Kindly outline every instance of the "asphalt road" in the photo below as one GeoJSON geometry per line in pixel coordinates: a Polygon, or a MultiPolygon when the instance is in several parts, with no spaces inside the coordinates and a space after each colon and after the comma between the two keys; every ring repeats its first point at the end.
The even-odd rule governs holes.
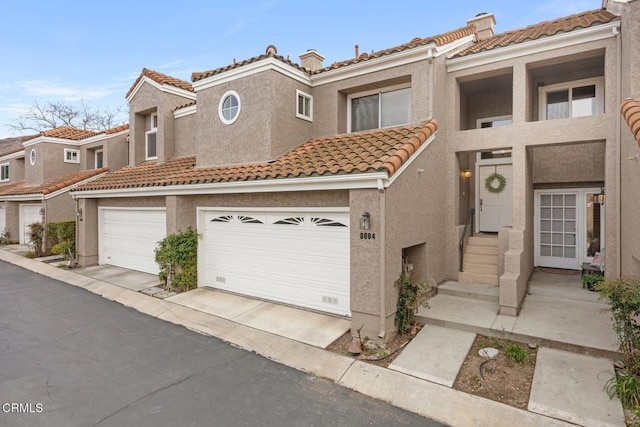
{"type": "Polygon", "coordinates": [[[321,426],[433,426],[437,423],[276,363],[250,352],[235,348],[215,338],[208,337],[140,313],[73,286],[55,281],[0,261],[0,426],[321,426]]]}

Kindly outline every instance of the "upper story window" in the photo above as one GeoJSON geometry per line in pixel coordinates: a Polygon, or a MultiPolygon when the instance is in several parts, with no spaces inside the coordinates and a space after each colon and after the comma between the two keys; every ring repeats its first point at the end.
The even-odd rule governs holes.
{"type": "Polygon", "coordinates": [[[157,113],[153,113],[150,117],[150,121],[149,130],[145,134],[145,159],[148,160],[157,159],[157,138],[158,118],[157,113]]]}
{"type": "Polygon", "coordinates": [[[8,181],[9,179],[9,163],[3,163],[5,164],[0,164],[0,182],[8,181]]]}
{"type": "Polygon", "coordinates": [[[485,118],[477,120],[477,128],[493,128],[497,127],[506,126],[512,124],[512,116],[508,115],[506,116],[502,116],[485,118]]]}
{"type": "Polygon", "coordinates": [[[80,161],[80,154],[79,150],[71,149],[64,149],[64,162],[69,163],[79,163],[80,161]]]}
{"type": "Polygon", "coordinates": [[[36,163],[37,159],[37,155],[35,149],[32,149],[29,156],[31,166],[34,166],[36,163]]]}
{"type": "Polygon", "coordinates": [[[95,150],[95,168],[98,169],[103,167],[104,165],[104,154],[102,149],[98,149],[100,150],[95,150]]]}
{"type": "Polygon", "coordinates": [[[349,130],[350,132],[387,127],[409,123],[410,117],[411,87],[396,87],[356,94],[349,96],[349,130]]]}
{"type": "Polygon", "coordinates": [[[227,91],[222,97],[220,101],[219,108],[219,116],[221,120],[224,124],[230,124],[234,123],[237,119],[239,115],[241,108],[241,104],[239,95],[234,91],[227,91]]]}
{"type": "Polygon", "coordinates": [[[296,90],[296,97],[297,101],[296,112],[296,117],[310,121],[312,121],[313,117],[313,97],[308,94],[298,90],[296,90]]]}
{"type": "Polygon", "coordinates": [[[604,112],[604,99],[603,78],[596,78],[539,87],[540,111],[540,116],[542,120],[558,119],[565,118],[571,118],[596,115],[604,112]]]}

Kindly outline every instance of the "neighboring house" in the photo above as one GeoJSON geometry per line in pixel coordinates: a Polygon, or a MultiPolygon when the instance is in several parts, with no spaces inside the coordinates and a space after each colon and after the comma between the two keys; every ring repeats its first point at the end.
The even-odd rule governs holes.
{"type": "Polygon", "coordinates": [[[494,15],[480,14],[460,29],[377,52],[357,54],[353,59],[322,66],[324,58],[313,49],[300,55],[300,65],[280,55],[272,45],[262,55],[209,71],[193,73],[191,84],[145,68],[127,95],[130,108],[131,138],[128,166],[71,191],[84,220],[79,223],[79,262],[83,265],[105,263],[155,273],[153,247],[165,235],[192,227],[200,233],[198,284],[351,317],[354,330],[362,328],[362,335],[384,339],[392,335],[397,292],[394,286],[404,268],[415,278],[436,284],[448,279],[500,285],[500,313],[516,316],[524,298],[526,283],[535,265],[576,270],[606,246],[606,277],[640,272],[637,250],[621,257],[626,234],[637,236],[640,225],[632,214],[621,210],[621,177],[635,173],[621,167],[621,116],[616,113],[623,97],[639,95],[630,78],[640,66],[636,57],[640,1],[605,2],[605,8],[494,35],[494,15]],[[472,228],[484,236],[481,241],[462,234],[471,207],[476,211],[472,228]]]}
{"type": "Polygon", "coordinates": [[[110,166],[115,169],[124,166],[127,161],[127,146],[128,124],[101,133],[62,127],[42,132],[38,134],[21,138],[21,148],[0,153],[0,230],[7,230],[10,240],[22,244],[29,243],[29,225],[35,222],[45,223],[66,220],[74,220],[76,216],[76,204],[69,194],[69,190],[104,175],[110,166]]]}

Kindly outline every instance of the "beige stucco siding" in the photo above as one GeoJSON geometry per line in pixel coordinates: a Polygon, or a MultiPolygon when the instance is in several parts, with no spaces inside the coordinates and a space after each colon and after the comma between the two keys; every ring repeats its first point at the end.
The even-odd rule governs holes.
{"type": "Polygon", "coordinates": [[[75,202],[68,191],[55,197],[49,199],[44,202],[46,213],[45,212],[47,222],[53,222],[73,220],[75,219],[75,210],[76,212],[75,202]]]}
{"type": "Polygon", "coordinates": [[[39,185],[47,181],[66,174],[80,171],[80,163],[68,163],[64,161],[64,150],[69,149],[81,151],[79,147],[74,145],[67,145],[41,142],[25,148],[25,181],[27,185],[39,185]],[[30,162],[30,153],[33,148],[36,152],[36,164],[32,166],[30,162]]]}
{"type": "Polygon", "coordinates": [[[174,122],[175,132],[175,157],[192,156],[196,154],[196,132],[195,128],[196,120],[196,114],[191,114],[184,117],[176,118],[174,122]]]}
{"type": "Polygon", "coordinates": [[[605,181],[605,143],[599,142],[596,143],[548,146],[533,148],[533,184],[539,184],[597,183],[605,181]]]}

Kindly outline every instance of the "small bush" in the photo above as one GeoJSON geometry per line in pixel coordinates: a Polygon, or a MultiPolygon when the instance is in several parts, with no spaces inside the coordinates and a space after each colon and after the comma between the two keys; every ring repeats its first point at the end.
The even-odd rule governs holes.
{"type": "Polygon", "coordinates": [[[165,285],[165,287],[172,289],[185,290],[194,289],[197,285],[197,243],[198,233],[189,227],[186,231],[168,236],[159,242],[155,250],[155,260],[160,268],[159,278],[165,285]],[[170,267],[173,275],[170,285],[166,269],[168,264],[170,267]]]}
{"type": "Polygon", "coordinates": [[[57,255],[64,255],[66,259],[75,259],[76,222],[72,220],[73,221],[68,221],[52,222],[47,224],[47,245],[50,249],[50,253],[57,255]]]}
{"type": "Polygon", "coordinates": [[[635,374],[626,369],[624,369],[617,372],[606,384],[605,388],[610,398],[617,396],[624,408],[629,408],[631,409],[640,407],[640,378],[635,374]]]}
{"type": "Polygon", "coordinates": [[[30,234],[29,241],[34,258],[39,257],[43,255],[43,251],[44,227],[41,222],[36,222],[29,225],[29,232],[30,234]]]}
{"type": "Polygon", "coordinates": [[[511,360],[519,364],[524,363],[527,359],[528,355],[522,346],[518,344],[510,343],[505,346],[503,350],[506,356],[511,360]]]}
{"type": "Polygon", "coordinates": [[[430,288],[429,284],[425,282],[418,282],[413,279],[409,275],[402,273],[398,282],[399,291],[395,321],[398,333],[403,334],[410,331],[414,322],[415,314],[419,307],[428,307],[427,299],[430,288]]]}

